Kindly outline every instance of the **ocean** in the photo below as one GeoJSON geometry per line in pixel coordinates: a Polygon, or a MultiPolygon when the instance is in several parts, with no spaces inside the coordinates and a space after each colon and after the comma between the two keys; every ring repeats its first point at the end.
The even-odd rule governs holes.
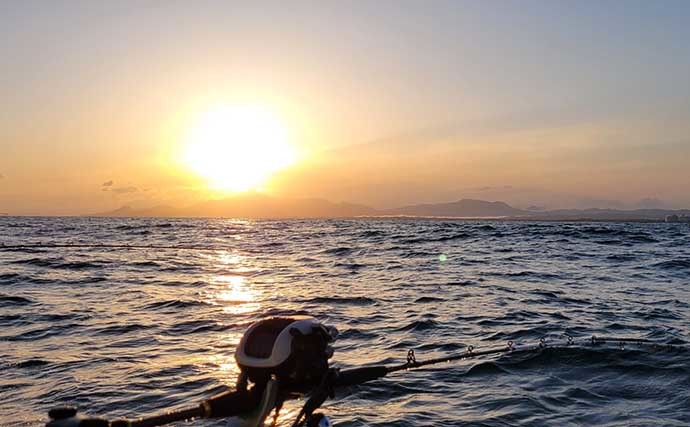
{"type": "MultiPolygon", "coordinates": [[[[400,219],[368,220],[271,220],[0,217],[0,426],[42,425],[51,407],[75,404],[82,413],[108,417],[134,417],[190,406],[234,384],[238,372],[233,356],[236,344],[251,323],[268,316],[310,314],[341,331],[332,363],[344,368],[367,364],[403,364],[410,348],[419,360],[503,345],[532,346],[544,339],[544,348],[526,353],[506,353],[398,373],[339,393],[322,407],[335,426],[599,426],[644,425],[687,426],[690,422],[690,226],[683,224],[451,221],[400,219]],[[590,344],[592,336],[646,339],[659,345],[590,344]]],[[[282,412],[281,425],[289,425],[301,402],[289,402],[282,412]]],[[[184,425],[223,426],[224,420],[200,420],[184,425]]]]}

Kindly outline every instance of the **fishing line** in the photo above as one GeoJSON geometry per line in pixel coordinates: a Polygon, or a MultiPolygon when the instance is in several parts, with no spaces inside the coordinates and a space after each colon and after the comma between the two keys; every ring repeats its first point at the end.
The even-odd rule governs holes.
{"type": "Polygon", "coordinates": [[[114,249],[131,249],[144,250],[148,249],[181,250],[210,251],[224,251],[233,250],[233,248],[228,248],[190,245],[152,245],[130,244],[83,244],[77,243],[55,244],[49,244],[39,243],[35,244],[7,245],[0,242],[0,251],[19,251],[29,249],[44,249],[67,248],[114,249]]]}

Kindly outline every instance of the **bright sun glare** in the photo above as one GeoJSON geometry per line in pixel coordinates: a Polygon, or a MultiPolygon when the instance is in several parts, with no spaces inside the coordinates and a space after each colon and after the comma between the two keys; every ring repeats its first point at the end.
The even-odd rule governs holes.
{"type": "Polygon", "coordinates": [[[184,159],[186,164],[197,173],[208,180],[211,189],[237,192],[258,189],[276,172],[296,162],[296,153],[289,143],[285,126],[276,116],[261,108],[246,107],[224,107],[206,113],[197,121],[190,131],[187,139],[184,159]]]}

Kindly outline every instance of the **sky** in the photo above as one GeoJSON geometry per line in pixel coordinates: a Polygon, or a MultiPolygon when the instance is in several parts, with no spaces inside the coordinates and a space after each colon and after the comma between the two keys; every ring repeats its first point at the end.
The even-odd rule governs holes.
{"type": "Polygon", "coordinates": [[[278,197],[315,197],[366,204],[378,208],[470,198],[505,201],[519,207],[559,208],[608,207],[690,208],[690,25],[690,1],[317,1],[311,2],[145,1],[103,2],[99,1],[0,1],[0,212],[25,215],[73,215],[103,212],[123,206],[187,205],[249,189],[278,197]],[[232,124],[208,125],[212,116],[232,124]]]}

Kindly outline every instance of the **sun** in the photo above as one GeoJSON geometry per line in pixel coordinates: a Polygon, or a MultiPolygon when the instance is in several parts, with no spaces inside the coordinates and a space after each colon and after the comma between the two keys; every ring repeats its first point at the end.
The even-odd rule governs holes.
{"type": "Polygon", "coordinates": [[[274,173],[291,165],[296,161],[296,152],[289,143],[286,128],[279,118],[266,109],[254,106],[220,107],[201,115],[188,132],[183,162],[196,173],[207,180],[211,189],[232,192],[239,192],[260,189],[263,184],[267,182],[274,173]]]}

